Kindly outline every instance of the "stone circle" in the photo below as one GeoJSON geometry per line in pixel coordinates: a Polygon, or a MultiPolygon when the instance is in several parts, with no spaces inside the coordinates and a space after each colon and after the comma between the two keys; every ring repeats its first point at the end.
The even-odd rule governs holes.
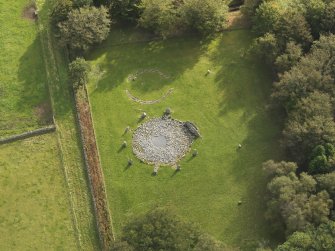
{"type": "Polygon", "coordinates": [[[161,78],[165,79],[169,79],[170,77],[170,76],[162,72],[161,70],[152,68],[153,69],[149,68],[151,69],[144,69],[136,71],[136,72],[129,75],[128,76],[127,78],[128,82],[134,81],[135,80],[140,76],[146,73],[153,73],[158,74],[161,78]]]}
{"type": "Polygon", "coordinates": [[[132,145],[134,154],[142,161],[149,164],[162,165],[174,165],[188,152],[194,139],[194,137],[185,126],[183,122],[173,119],[154,118],[139,126],[135,131],[133,135],[133,141],[132,145]]]}

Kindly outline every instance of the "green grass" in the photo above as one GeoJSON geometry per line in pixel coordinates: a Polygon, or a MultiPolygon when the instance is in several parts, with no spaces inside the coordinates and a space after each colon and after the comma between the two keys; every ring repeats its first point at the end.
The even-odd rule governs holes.
{"type": "Polygon", "coordinates": [[[41,45],[38,36],[37,26],[35,22],[22,17],[23,10],[30,1],[24,0],[18,0],[16,1],[1,1],[0,6],[1,10],[0,15],[0,79],[0,137],[22,132],[27,130],[36,128],[41,126],[41,124],[45,124],[44,119],[37,114],[37,107],[42,106],[48,106],[48,95],[46,87],[46,80],[45,67],[43,63],[41,45]]]}
{"type": "MultiPolygon", "coordinates": [[[[252,40],[252,34],[248,31],[244,30],[225,33],[211,40],[202,40],[197,37],[148,42],[134,43],[133,35],[129,35],[131,43],[119,44],[118,37],[111,35],[110,39],[97,49],[90,53],[88,57],[92,65],[93,71],[89,87],[93,116],[115,231],[118,237],[123,225],[130,219],[156,205],[171,205],[183,216],[187,219],[200,224],[204,231],[229,244],[238,245],[250,250],[258,241],[267,240],[277,242],[269,233],[270,229],[264,218],[265,202],[265,180],[262,174],[261,163],[267,159],[279,157],[277,142],[280,130],[275,121],[265,109],[272,82],[270,71],[265,65],[248,56],[246,52],[252,40]],[[160,117],[167,106],[172,108],[174,118],[185,121],[189,120],[197,124],[203,137],[194,143],[193,148],[198,149],[199,156],[192,159],[189,153],[181,162],[182,171],[174,176],[174,170],[168,167],[161,167],[157,177],[150,176],[154,167],[143,164],[136,160],[133,167],[126,169],[127,158],[135,158],[130,147],[123,151],[119,151],[123,139],[131,143],[131,134],[122,135],[127,125],[134,129],[138,126],[138,118],[144,110],[151,117],[160,117]],[[129,100],[124,90],[128,89],[133,95],[146,100],[158,98],[171,88],[175,89],[171,95],[161,103],[153,105],[141,105],[129,100]],[[140,69],[156,68],[171,76],[168,81],[152,74],[145,74],[135,81],[129,81],[127,77],[140,69]],[[213,72],[205,77],[208,68],[213,72]],[[243,145],[242,149],[236,150],[239,143],[243,145]],[[244,203],[240,206],[236,205],[240,199],[244,203]]],[[[126,32],[121,36],[121,42],[126,42],[126,32]]]]}
{"type": "Polygon", "coordinates": [[[51,102],[53,108],[61,157],[69,192],[75,226],[80,246],[80,250],[99,250],[99,241],[97,232],[92,200],[88,182],[86,168],[83,159],[81,142],[76,121],[76,116],[74,108],[74,102],[68,79],[68,60],[64,48],[59,47],[48,24],[50,10],[55,0],[42,0],[37,2],[40,10],[39,15],[39,28],[42,47],[48,80],[48,85],[51,97],[51,102]]]}
{"type": "Polygon", "coordinates": [[[0,146],[0,182],[1,186],[0,195],[0,250],[75,250],[77,247],[77,241],[74,232],[67,188],[57,146],[57,139],[55,134],[49,134],[14,143],[0,146]]]}
{"type": "Polygon", "coordinates": [[[50,9],[55,0],[37,0],[39,15],[38,23],[22,18],[22,10],[30,1],[19,0],[14,2],[0,1],[1,12],[0,45],[0,137],[34,128],[41,126],[41,118],[36,115],[36,107],[45,104],[51,103],[53,109],[57,131],[53,136],[38,137],[6,146],[0,146],[0,183],[2,184],[0,216],[0,250],[99,250],[99,243],[92,203],[75,116],[73,99],[67,77],[67,58],[63,48],[58,47],[48,25],[50,9]],[[50,90],[51,100],[48,99],[50,90]]]}

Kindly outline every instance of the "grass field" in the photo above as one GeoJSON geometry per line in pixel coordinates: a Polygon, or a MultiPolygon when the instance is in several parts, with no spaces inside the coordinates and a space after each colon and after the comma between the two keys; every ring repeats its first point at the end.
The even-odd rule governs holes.
{"type": "Polygon", "coordinates": [[[20,0],[14,2],[0,1],[1,12],[0,45],[0,137],[24,131],[38,127],[50,122],[51,109],[50,103],[53,109],[57,130],[55,134],[38,137],[4,146],[0,146],[0,181],[2,185],[0,211],[0,250],[99,250],[99,243],[93,209],[76,121],[73,99],[67,77],[67,59],[63,49],[58,47],[48,25],[50,8],[54,4],[54,0],[38,0],[39,17],[38,22],[23,18],[23,11],[30,1],[26,0],[20,0]],[[50,101],[47,86],[50,91],[51,97],[50,101]]]}
{"type": "Polygon", "coordinates": [[[51,114],[46,85],[46,80],[45,67],[43,62],[41,46],[36,25],[34,21],[23,18],[23,9],[28,5],[29,1],[25,0],[19,0],[17,1],[1,1],[0,6],[1,10],[0,15],[0,80],[0,137],[21,132],[39,127],[43,125],[51,122],[51,114]]]}
{"type": "Polygon", "coordinates": [[[169,205],[175,207],[176,211],[189,220],[200,224],[204,231],[227,243],[241,246],[247,250],[263,240],[276,241],[269,233],[269,227],[264,218],[264,206],[265,183],[260,164],[265,160],[279,157],[277,142],[280,130],[275,121],[265,109],[272,81],[270,72],[265,65],[251,58],[246,52],[253,38],[249,31],[242,30],[225,33],[211,40],[202,40],[196,37],[174,39],[163,41],[142,42],[134,43],[136,35],[119,32],[102,45],[87,56],[92,66],[92,73],[89,90],[96,133],[116,235],[120,234],[121,228],[129,219],[150,209],[156,205],[169,205]],[[132,153],[131,147],[120,152],[121,143],[125,140],[131,145],[131,134],[122,135],[127,125],[134,129],[139,125],[138,119],[143,111],[147,112],[149,118],[161,116],[167,106],[172,108],[174,118],[185,121],[189,120],[197,124],[203,137],[194,143],[193,148],[198,149],[199,156],[193,159],[188,155],[181,161],[182,171],[176,174],[170,167],[161,167],[157,177],[150,176],[154,167],[138,162],[132,153]],[[172,88],[172,94],[160,103],[152,105],[142,105],[130,100],[126,93],[127,89],[132,95],[145,100],[152,100],[158,98],[172,88]],[[132,168],[126,168],[128,158],[133,158],[135,162],[132,168]],[[163,77],[147,69],[157,69],[168,77],[163,77]],[[142,71],[133,82],[128,76],[142,71]],[[241,150],[236,150],[239,143],[243,146],[241,150]],[[239,200],[243,201],[242,206],[237,205],[239,200]],[[212,72],[206,76],[208,68],[212,72]]]}
{"type": "Polygon", "coordinates": [[[78,247],[73,226],[68,194],[57,146],[56,134],[50,134],[10,144],[0,146],[0,182],[1,186],[0,195],[0,250],[74,250],[78,247]]]}

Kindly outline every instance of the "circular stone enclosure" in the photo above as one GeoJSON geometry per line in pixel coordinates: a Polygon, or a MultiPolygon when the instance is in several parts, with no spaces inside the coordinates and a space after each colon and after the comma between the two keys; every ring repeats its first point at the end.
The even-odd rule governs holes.
{"type": "Polygon", "coordinates": [[[154,118],[140,125],[135,131],[133,135],[133,143],[132,145],[134,154],[142,161],[149,164],[162,165],[174,165],[188,152],[194,139],[194,138],[181,121],[170,119],[154,118]]]}

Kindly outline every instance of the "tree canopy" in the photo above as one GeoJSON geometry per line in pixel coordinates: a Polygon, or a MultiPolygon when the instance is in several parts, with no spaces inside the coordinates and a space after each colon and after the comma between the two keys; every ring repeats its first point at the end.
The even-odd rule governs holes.
{"type": "Polygon", "coordinates": [[[317,191],[317,181],[311,176],[305,173],[301,173],[298,177],[295,172],[297,168],[296,164],[288,162],[283,162],[277,163],[273,161],[269,161],[263,164],[263,170],[267,173],[270,180],[268,184],[269,199],[267,205],[266,217],[272,222],[274,230],[281,232],[284,232],[289,235],[296,231],[302,231],[310,226],[317,226],[328,221],[333,203],[329,196],[328,192],[324,190],[320,191],[317,191]]]}
{"type": "Polygon", "coordinates": [[[329,221],[316,228],[310,228],[303,232],[296,232],[290,236],[286,242],[278,247],[275,251],[309,251],[313,250],[320,251],[326,251],[335,250],[335,222],[329,221]]]}
{"type": "Polygon", "coordinates": [[[235,249],[225,246],[220,242],[215,240],[207,234],[201,232],[195,225],[185,221],[167,208],[156,208],[143,215],[138,217],[129,223],[124,227],[122,237],[120,242],[114,244],[111,251],[124,251],[141,250],[154,251],[158,250],[181,251],[189,250],[198,251],[232,251],[235,249]]]}
{"type": "Polygon", "coordinates": [[[109,33],[110,27],[110,20],[108,12],[105,7],[98,7],[100,8],[86,6],[78,9],[73,9],[68,15],[68,19],[60,23],[59,24],[60,33],[61,37],[61,42],[65,45],[69,46],[69,48],[73,50],[84,51],[88,50],[92,46],[101,42],[106,39],[109,33]]]}

